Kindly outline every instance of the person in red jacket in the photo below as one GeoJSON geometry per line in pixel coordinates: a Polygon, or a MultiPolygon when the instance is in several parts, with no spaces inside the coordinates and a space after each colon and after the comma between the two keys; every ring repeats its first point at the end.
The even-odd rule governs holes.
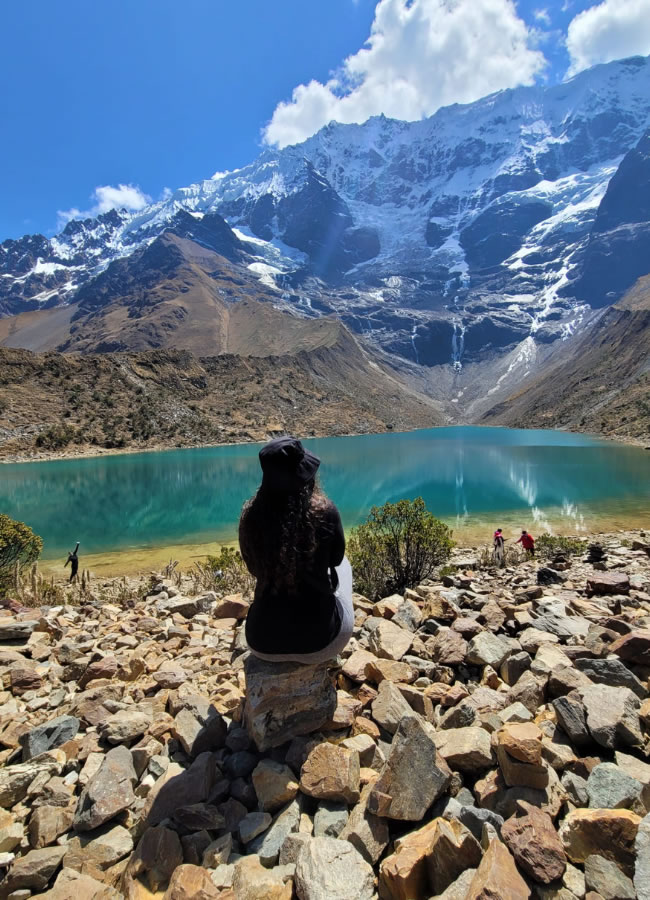
{"type": "Polygon", "coordinates": [[[524,529],[516,543],[521,543],[523,547],[529,556],[535,556],[535,542],[533,537],[524,529]]]}

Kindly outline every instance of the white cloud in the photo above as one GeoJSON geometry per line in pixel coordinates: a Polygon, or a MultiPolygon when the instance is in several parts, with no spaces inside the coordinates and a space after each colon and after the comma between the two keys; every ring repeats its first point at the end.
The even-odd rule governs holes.
{"type": "Polygon", "coordinates": [[[440,107],[455,102],[469,102],[496,90],[532,82],[546,64],[543,54],[534,48],[535,34],[517,14],[513,0],[378,0],[369,40],[359,51],[346,59],[341,69],[326,84],[313,80],[294,89],[291,101],[279,103],[263,133],[266,142],[281,147],[304,140],[332,120],[348,123],[365,121],[368,117],[382,113],[392,117],[413,120],[432,114],[440,107]]]}
{"type": "Polygon", "coordinates": [[[567,47],[571,62],[568,75],[572,75],[595,64],[636,55],[650,55],[650,0],[605,0],[578,14],[569,24],[567,36],[567,47]]]}
{"type": "Polygon", "coordinates": [[[58,229],[63,228],[71,219],[93,217],[115,208],[119,209],[124,208],[130,211],[137,211],[143,208],[151,201],[151,197],[146,194],[136,185],[120,184],[116,186],[106,185],[96,187],[91,197],[95,204],[89,209],[84,211],[74,208],[57,212],[57,219],[58,229]]]}
{"type": "Polygon", "coordinates": [[[551,26],[551,18],[549,12],[547,8],[540,8],[535,10],[534,11],[534,16],[536,20],[547,26],[551,26]]]}

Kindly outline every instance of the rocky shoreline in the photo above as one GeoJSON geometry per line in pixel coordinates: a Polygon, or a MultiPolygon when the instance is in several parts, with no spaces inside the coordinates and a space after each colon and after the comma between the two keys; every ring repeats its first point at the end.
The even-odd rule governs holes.
{"type": "Polygon", "coordinates": [[[650,899],[650,534],[632,532],[600,536],[588,556],[529,561],[500,570],[480,567],[476,551],[457,550],[444,577],[374,604],[357,594],[354,636],[337,665],[317,668],[287,665],[270,670],[249,657],[242,634],[248,603],[240,594],[220,597],[209,591],[191,597],[189,577],[90,581],[74,606],[0,609],[0,766],[0,899],[171,900],[401,900],[519,898],[546,900],[650,899]]]}

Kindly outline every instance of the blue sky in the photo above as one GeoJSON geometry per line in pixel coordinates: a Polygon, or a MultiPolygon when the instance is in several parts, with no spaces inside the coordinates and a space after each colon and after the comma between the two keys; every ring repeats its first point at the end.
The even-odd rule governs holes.
{"type": "Polygon", "coordinates": [[[172,189],[250,162],[268,142],[279,146],[306,138],[328,120],[359,121],[379,112],[411,119],[430,114],[445,103],[471,100],[490,91],[520,83],[554,82],[592,63],[637,52],[650,53],[650,0],[538,0],[336,0],[111,0],[28,0],[4,5],[0,35],[0,240],[38,231],[50,235],[71,215],[98,212],[123,203],[134,209],[172,189]]]}

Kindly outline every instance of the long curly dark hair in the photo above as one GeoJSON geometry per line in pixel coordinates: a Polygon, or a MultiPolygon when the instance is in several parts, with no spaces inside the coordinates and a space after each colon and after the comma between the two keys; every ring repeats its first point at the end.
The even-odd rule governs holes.
{"type": "Polygon", "coordinates": [[[316,479],[312,479],[297,491],[288,493],[275,491],[262,484],[253,498],[246,502],[242,511],[239,527],[240,548],[250,570],[262,584],[271,582],[289,589],[295,587],[297,574],[300,566],[308,562],[315,550],[317,528],[324,522],[322,514],[331,503],[320,488],[316,479]]]}

